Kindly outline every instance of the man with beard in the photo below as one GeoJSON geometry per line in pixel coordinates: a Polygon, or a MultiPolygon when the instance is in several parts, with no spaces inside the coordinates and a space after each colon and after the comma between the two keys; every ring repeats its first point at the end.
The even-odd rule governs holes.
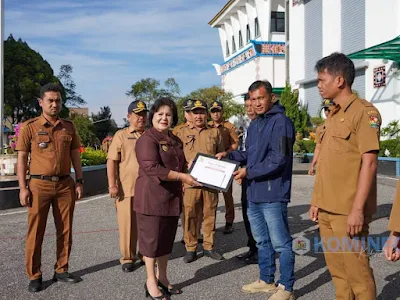
{"type": "Polygon", "coordinates": [[[39,105],[42,109],[42,116],[25,121],[21,127],[16,149],[18,153],[18,177],[20,190],[19,194],[21,205],[28,207],[28,231],[26,239],[26,270],[30,280],[28,291],[33,292],[38,292],[42,290],[41,255],[42,245],[50,206],[52,206],[57,238],[57,261],[54,267],[53,281],[57,281],[65,283],[76,283],[80,280],[68,272],[68,266],[72,243],[72,226],[75,201],[81,199],[82,195],[83,176],[79,149],[80,143],[74,124],[58,117],[62,107],[61,87],[53,82],[43,86],[40,91],[39,105]],[[70,177],[71,161],[75,170],[76,182],[70,177]],[[26,178],[28,168],[30,176],[29,183],[26,178]],[[28,157],[30,153],[30,162],[28,167],[28,157]]]}

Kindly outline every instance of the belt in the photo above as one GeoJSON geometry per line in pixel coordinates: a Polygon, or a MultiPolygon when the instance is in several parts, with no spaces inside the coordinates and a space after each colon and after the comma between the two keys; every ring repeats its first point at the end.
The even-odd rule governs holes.
{"type": "Polygon", "coordinates": [[[63,179],[65,179],[69,177],[71,175],[56,176],[52,176],[36,175],[30,175],[30,178],[32,178],[46,180],[54,182],[57,182],[63,179]]]}

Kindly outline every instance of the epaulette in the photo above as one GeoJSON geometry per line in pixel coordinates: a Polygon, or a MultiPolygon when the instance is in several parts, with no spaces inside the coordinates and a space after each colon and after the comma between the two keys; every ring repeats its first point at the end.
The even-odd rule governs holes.
{"type": "Polygon", "coordinates": [[[365,106],[366,107],[370,107],[374,106],[372,103],[364,99],[359,98],[361,104],[365,106]]]}
{"type": "Polygon", "coordinates": [[[186,123],[182,123],[180,124],[175,127],[174,126],[173,133],[174,134],[176,135],[182,128],[187,127],[186,123]]]}
{"type": "Polygon", "coordinates": [[[34,122],[38,120],[40,117],[34,117],[36,118],[32,118],[28,120],[27,120],[21,124],[21,126],[25,126],[34,122]]]}

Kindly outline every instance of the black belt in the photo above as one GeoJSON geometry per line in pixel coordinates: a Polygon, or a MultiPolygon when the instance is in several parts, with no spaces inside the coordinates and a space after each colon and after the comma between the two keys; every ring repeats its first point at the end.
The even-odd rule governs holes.
{"type": "Polygon", "coordinates": [[[57,176],[52,176],[36,175],[30,175],[31,178],[46,180],[56,182],[60,181],[60,180],[68,178],[71,175],[57,176]]]}

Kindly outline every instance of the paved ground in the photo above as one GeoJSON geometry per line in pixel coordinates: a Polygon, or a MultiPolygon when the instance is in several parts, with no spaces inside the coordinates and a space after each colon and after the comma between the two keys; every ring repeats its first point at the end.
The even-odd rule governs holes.
{"type": "MultiPolygon", "coordinates": [[[[55,231],[52,219],[50,217],[43,248],[42,268],[47,287],[44,291],[33,295],[27,292],[27,281],[24,268],[24,239],[26,228],[26,214],[24,209],[15,209],[0,212],[0,299],[144,299],[143,285],[145,280],[145,269],[141,267],[133,273],[122,273],[119,263],[118,235],[115,211],[112,201],[105,195],[81,201],[76,208],[74,231],[74,241],[70,264],[72,272],[84,280],[78,284],[71,286],[51,282],[52,270],[55,259],[55,231]]],[[[186,300],[217,299],[267,299],[267,294],[249,295],[240,292],[240,287],[258,278],[258,265],[246,266],[234,257],[245,251],[246,236],[242,220],[239,196],[240,192],[239,187],[235,186],[236,214],[235,232],[231,235],[225,236],[221,231],[224,225],[224,207],[221,199],[217,219],[217,249],[224,253],[225,261],[217,262],[205,257],[189,265],[183,263],[184,246],[179,243],[183,232],[179,226],[173,253],[171,257],[169,271],[171,282],[184,289],[184,294],[173,298],[186,300]]],[[[298,299],[334,299],[333,288],[322,254],[310,252],[302,256],[296,256],[296,278],[295,291],[298,299]]],[[[313,184],[313,177],[306,175],[294,175],[293,198],[289,211],[291,231],[294,236],[304,235],[309,238],[317,235],[316,227],[307,218],[308,205],[313,184]]],[[[400,299],[400,264],[385,263],[382,253],[372,253],[371,261],[377,283],[379,300],[400,299]]],[[[372,235],[387,235],[387,221],[395,189],[395,179],[381,179],[379,186],[379,210],[371,226],[372,235]]]]}

